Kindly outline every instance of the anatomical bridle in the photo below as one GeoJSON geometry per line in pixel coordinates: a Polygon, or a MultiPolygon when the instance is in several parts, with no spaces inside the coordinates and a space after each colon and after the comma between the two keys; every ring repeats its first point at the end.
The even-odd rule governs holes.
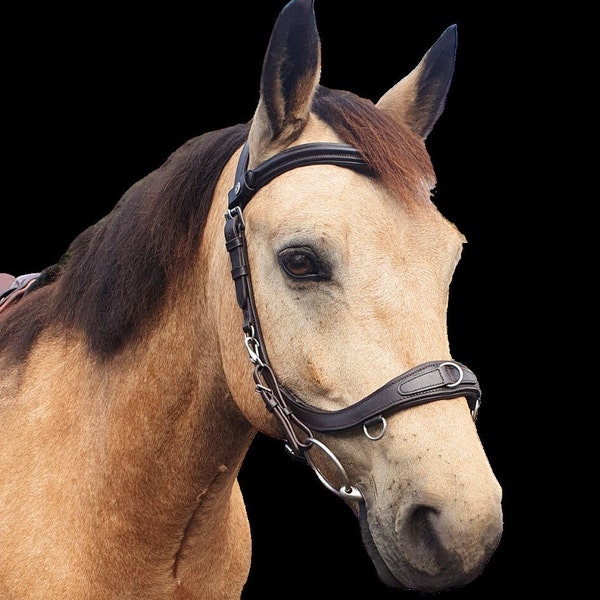
{"type": "Polygon", "coordinates": [[[327,432],[341,431],[361,425],[366,436],[373,440],[381,439],[387,426],[384,414],[435,400],[466,397],[474,420],[479,409],[481,393],[478,382],[472,371],[462,364],[452,360],[439,360],[423,363],[398,376],[355,404],[335,411],[326,411],[309,405],[279,384],[267,357],[252,288],[245,235],[245,226],[242,211],[257,191],[281,174],[297,167],[320,164],[329,164],[347,168],[366,175],[371,174],[370,168],[357,149],[349,145],[334,143],[310,143],[289,148],[270,158],[253,170],[248,169],[249,147],[244,145],[237,165],[234,186],[229,193],[228,209],[225,215],[225,239],[232,266],[231,274],[235,284],[237,302],[243,313],[243,328],[246,348],[253,366],[256,390],[261,396],[268,410],[277,417],[284,429],[288,448],[294,455],[305,458],[325,486],[336,494],[346,498],[360,501],[362,497],[360,490],[350,484],[344,468],[330,449],[314,437],[312,431],[327,432]],[[334,463],[344,480],[344,485],[338,489],[331,485],[311,460],[308,451],[314,446],[319,447],[334,463]],[[307,434],[303,441],[299,439],[297,429],[307,434]]]}

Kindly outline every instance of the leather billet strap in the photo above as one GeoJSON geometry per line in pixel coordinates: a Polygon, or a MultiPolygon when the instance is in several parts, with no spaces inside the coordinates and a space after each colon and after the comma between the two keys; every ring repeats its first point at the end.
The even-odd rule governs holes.
{"type": "Polygon", "coordinates": [[[294,455],[302,457],[311,446],[298,437],[297,430],[304,431],[305,439],[311,437],[311,432],[292,412],[288,407],[281,388],[268,360],[252,289],[245,237],[245,225],[240,207],[236,206],[225,214],[226,221],[225,228],[226,247],[229,253],[232,268],[231,274],[235,284],[237,302],[242,311],[246,348],[254,368],[253,374],[256,385],[256,391],[261,395],[266,407],[279,421],[284,431],[288,446],[294,455]]]}
{"type": "Polygon", "coordinates": [[[358,151],[347,144],[311,143],[290,148],[269,159],[253,170],[248,170],[248,144],[243,147],[237,166],[234,185],[229,194],[229,208],[225,215],[225,240],[231,263],[231,274],[235,284],[237,302],[244,315],[243,329],[246,336],[245,342],[251,361],[255,366],[254,379],[267,408],[279,418],[283,425],[292,450],[296,452],[309,447],[295,436],[293,425],[301,428],[310,436],[310,430],[325,432],[338,431],[362,425],[386,413],[437,400],[466,397],[474,420],[479,407],[481,394],[478,382],[472,371],[462,364],[451,360],[439,360],[423,363],[396,377],[368,396],[348,407],[334,411],[321,410],[306,403],[279,384],[268,360],[252,289],[245,234],[245,226],[242,211],[256,192],[279,175],[297,167],[318,164],[331,164],[369,175],[371,170],[358,151]]]}

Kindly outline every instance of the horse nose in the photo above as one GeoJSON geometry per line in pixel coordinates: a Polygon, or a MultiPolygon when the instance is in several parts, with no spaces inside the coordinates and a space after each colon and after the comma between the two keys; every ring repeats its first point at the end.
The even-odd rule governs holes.
{"type": "Polygon", "coordinates": [[[400,508],[396,514],[395,523],[387,520],[385,515],[391,515],[390,506],[384,511],[379,510],[386,504],[369,508],[368,502],[360,504],[359,519],[363,543],[382,581],[392,587],[408,589],[424,593],[434,593],[463,586],[474,580],[484,569],[499,543],[502,535],[503,523],[501,504],[501,492],[498,485],[498,493],[485,504],[469,508],[465,514],[456,506],[451,508],[432,497],[429,501],[415,501],[400,508]]]}
{"type": "Polygon", "coordinates": [[[467,509],[449,506],[442,509],[436,506],[436,502],[420,502],[413,505],[398,518],[396,532],[400,536],[404,566],[402,570],[409,575],[404,578],[404,583],[421,591],[432,592],[465,585],[475,579],[482,571],[494,552],[502,536],[503,524],[500,497],[481,506],[472,506],[467,509]]]}

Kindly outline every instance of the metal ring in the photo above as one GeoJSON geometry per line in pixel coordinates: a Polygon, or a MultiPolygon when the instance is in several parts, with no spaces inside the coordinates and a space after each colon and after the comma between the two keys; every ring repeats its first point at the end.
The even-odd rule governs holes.
{"type": "Polygon", "coordinates": [[[305,452],[305,456],[309,464],[314,471],[321,482],[325,487],[338,496],[358,501],[363,499],[362,494],[358,488],[350,485],[348,476],[344,468],[340,462],[330,449],[324,444],[318,440],[312,437],[308,437],[306,441],[320,448],[332,461],[344,479],[344,484],[341,488],[337,489],[328,481],[311,459],[308,451],[305,452]]]}
{"type": "Polygon", "coordinates": [[[376,441],[382,438],[387,428],[387,422],[383,415],[379,415],[363,423],[363,431],[366,437],[371,440],[376,441]],[[368,430],[368,426],[378,421],[381,422],[381,430],[379,434],[375,435],[371,435],[368,430]]]}
{"type": "Polygon", "coordinates": [[[451,366],[455,368],[456,368],[459,373],[459,379],[455,382],[446,384],[446,387],[455,387],[461,384],[464,378],[464,373],[462,368],[457,364],[453,362],[444,362],[440,364],[440,368],[444,366],[451,366]]]}
{"type": "Polygon", "coordinates": [[[245,346],[252,364],[262,367],[266,366],[262,360],[260,354],[260,344],[258,340],[255,335],[254,327],[250,323],[250,333],[245,334],[244,341],[245,346]]]}
{"type": "Polygon", "coordinates": [[[473,421],[476,421],[481,403],[480,399],[477,399],[475,405],[474,409],[471,412],[472,417],[473,421]]]}

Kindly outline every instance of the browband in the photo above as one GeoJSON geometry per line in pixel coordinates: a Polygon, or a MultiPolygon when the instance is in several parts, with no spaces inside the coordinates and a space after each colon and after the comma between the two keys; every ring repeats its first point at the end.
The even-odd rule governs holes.
{"type": "Polygon", "coordinates": [[[243,210],[255,193],[279,175],[290,170],[303,166],[321,164],[330,164],[351,169],[364,174],[370,174],[371,170],[358,150],[348,144],[330,143],[309,143],[289,148],[268,159],[255,169],[247,169],[249,157],[249,146],[247,142],[242,149],[237,166],[234,185],[229,194],[229,210],[238,207],[243,210]]]}

